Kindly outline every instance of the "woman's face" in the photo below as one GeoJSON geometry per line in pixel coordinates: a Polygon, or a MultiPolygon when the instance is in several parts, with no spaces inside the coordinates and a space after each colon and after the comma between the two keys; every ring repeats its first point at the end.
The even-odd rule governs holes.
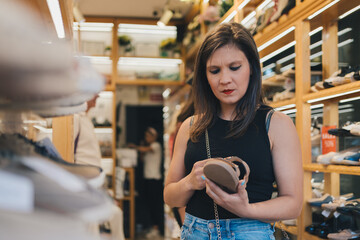
{"type": "Polygon", "coordinates": [[[222,109],[227,108],[235,108],[237,103],[245,94],[248,87],[250,76],[250,68],[248,60],[245,54],[233,44],[228,44],[218,49],[211,55],[206,64],[206,73],[208,81],[213,93],[220,102],[222,109]]]}

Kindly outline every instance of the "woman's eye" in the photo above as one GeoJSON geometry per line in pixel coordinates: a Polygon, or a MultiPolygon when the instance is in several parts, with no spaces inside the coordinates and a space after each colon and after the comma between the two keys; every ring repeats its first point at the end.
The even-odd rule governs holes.
{"type": "Polygon", "coordinates": [[[241,66],[238,66],[234,67],[230,67],[230,70],[234,71],[238,70],[241,66]]]}
{"type": "Polygon", "coordinates": [[[216,74],[220,72],[220,70],[219,69],[216,69],[208,71],[212,74],[216,74]]]}

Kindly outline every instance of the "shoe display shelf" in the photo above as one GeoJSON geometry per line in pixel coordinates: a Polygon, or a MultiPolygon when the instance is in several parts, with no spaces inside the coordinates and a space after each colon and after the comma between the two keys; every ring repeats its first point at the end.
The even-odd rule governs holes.
{"type": "MultiPolygon", "coordinates": [[[[311,225],[311,208],[306,204],[306,200],[311,198],[311,184],[312,172],[323,172],[325,181],[325,192],[339,196],[339,174],[360,175],[360,168],[352,166],[331,165],[327,166],[311,163],[311,137],[310,133],[311,121],[311,106],[317,104],[324,104],[324,125],[338,125],[338,101],[358,96],[360,89],[360,82],[354,82],[313,93],[310,92],[311,82],[310,59],[310,36],[312,31],[322,27],[322,79],[326,79],[334,72],[338,70],[338,32],[337,21],[339,17],[357,7],[356,1],[346,0],[337,1],[327,0],[296,0],[296,6],[285,15],[280,16],[278,20],[273,22],[253,36],[259,49],[260,59],[289,44],[294,45],[295,80],[295,97],[291,99],[269,103],[273,107],[280,111],[291,110],[297,112],[295,121],[302,148],[302,155],[304,171],[304,199],[303,210],[298,220],[298,226],[292,226],[284,229],[293,235],[297,235],[297,239],[320,239],[305,232],[305,226],[311,225]]],[[[231,20],[240,22],[265,1],[244,1],[240,0],[234,2],[234,6],[219,20],[218,24],[231,20]]],[[[197,52],[206,33],[202,30],[202,35],[196,43],[187,51],[185,56],[186,66],[192,66],[197,52]]],[[[183,87],[175,92],[168,100],[166,104],[172,106],[183,99],[189,91],[183,87]]],[[[204,5],[200,5],[200,12],[203,11],[204,5]]]]}

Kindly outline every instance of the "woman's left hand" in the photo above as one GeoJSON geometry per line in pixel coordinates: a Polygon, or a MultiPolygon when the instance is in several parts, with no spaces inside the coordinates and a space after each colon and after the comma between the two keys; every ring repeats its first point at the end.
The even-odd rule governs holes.
{"type": "Polygon", "coordinates": [[[240,180],[237,188],[237,192],[230,194],[221,189],[217,184],[206,178],[206,192],[214,201],[214,202],[230,212],[240,217],[246,217],[250,207],[248,196],[246,189],[246,184],[245,180],[240,180]]]}

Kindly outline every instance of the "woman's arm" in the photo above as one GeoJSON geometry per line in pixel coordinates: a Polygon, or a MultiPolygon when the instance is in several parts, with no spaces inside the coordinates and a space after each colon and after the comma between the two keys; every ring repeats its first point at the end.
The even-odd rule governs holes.
{"type": "Polygon", "coordinates": [[[175,143],[172,161],[171,161],[167,177],[166,178],[164,192],[164,199],[165,203],[172,207],[181,207],[185,206],[193,194],[195,190],[202,190],[205,186],[205,182],[202,178],[203,174],[203,167],[206,161],[200,161],[194,164],[194,167],[189,175],[185,176],[185,171],[184,158],[188,140],[189,139],[189,135],[190,117],[184,121],[180,128],[176,138],[175,143]]]}
{"type": "Polygon", "coordinates": [[[303,174],[301,154],[300,144],[294,124],[289,117],[279,112],[275,112],[271,120],[269,132],[269,136],[271,144],[274,170],[279,193],[277,198],[262,202],[250,204],[248,201],[248,197],[246,189],[246,185],[239,185],[237,194],[227,194],[209,180],[206,180],[207,184],[207,193],[220,205],[229,211],[241,217],[256,219],[267,222],[273,222],[278,220],[291,219],[298,217],[301,211],[303,196],[303,174]]]}

